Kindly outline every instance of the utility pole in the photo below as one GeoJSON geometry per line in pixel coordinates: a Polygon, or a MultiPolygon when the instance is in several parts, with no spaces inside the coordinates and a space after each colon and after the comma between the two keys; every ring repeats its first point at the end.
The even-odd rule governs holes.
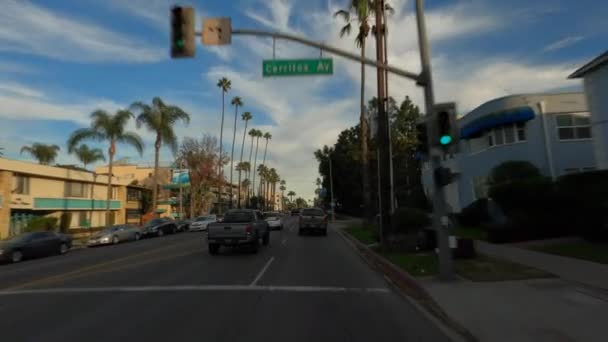
{"type": "MultiPolygon", "coordinates": [[[[420,51],[425,100],[426,116],[432,120],[427,120],[427,135],[431,139],[436,136],[437,131],[434,109],[434,98],[430,58],[430,51],[427,38],[425,20],[423,10],[423,0],[416,0],[416,12],[418,31],[418,36],[420,51]]],[[[452,257],[447,229],[447,220],[445,208],[445,195],[442,186],[433,181],[434,186],[433,191],[433,216],[432,223],[436,233],[439,251],[440,280],[449,280],[453,279],[453,272],[452,257]]],[[[441,166],[440,158],[443,151],[433,148],[433,144],[429,144],[429,156],[431,164],[431,169],[435,170],[441,166]]]]}
{"type": "MultiPolygon", "coordinates": [[[[391,186],[390,157],[389,122],[387,110],[386,85],[386,72],[380,68],[377,68],[378,128],[379,180],[380,228],[381,226],[381,243],[385,245],[391,232],[391,186]]],[[[385,4],[384,0],[379,0],[375,2],[376,7],[375,11],[376,19],[376,60],[382,62],[385,60],[384,51],[384,43],[385,25],[384,18],[385,4]]]]}
{"type": "Polygon", "coordinates": [[[332,162],[331,153],[328,158],[329,159],[329,163],[330,183],[330,204],[332,211],[332,222],[336,221],[335,220],[335,207],[333,187],[333,179],[332,162]]]}
{"type": "Polygon", "coordinates": [[[180,160],[180,168],[178,182],[179,180],[180,200],[180,220],[183,220],[183,191],[182,180],[183,164],[183,160],[180,160]]]}

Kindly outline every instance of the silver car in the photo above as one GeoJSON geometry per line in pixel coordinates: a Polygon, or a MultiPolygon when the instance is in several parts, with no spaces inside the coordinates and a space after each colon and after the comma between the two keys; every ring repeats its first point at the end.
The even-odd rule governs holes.
{"type": "Polygon", "coordinates": [[[209,224],[217,222],[217,216],[215,215],[207,215],[205,216],[201,216],[196,218],[190,223],[189,227],[189,231],[206,231],[209,224]]]}
{"type": "Polygon", "coordinates": [[[111,227],[98,232],[93,235],[87,242],[87,246],[94,246],[112,244],[117,244],[124,241],[138,241],[141,237],[141,232],[139,228],[135,226],[127,224],[122,224],[120,225],[115,225],[111,227]]]}

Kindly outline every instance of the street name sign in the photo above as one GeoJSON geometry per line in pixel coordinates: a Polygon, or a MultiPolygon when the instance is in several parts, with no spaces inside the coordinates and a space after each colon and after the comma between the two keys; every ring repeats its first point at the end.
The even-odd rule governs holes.
{"type": "Polygon", "coordinates": [[[263,77],[290,76],[328,75],[333,74],[333,60],[330,58],[322,58],[318,59],[281,59],[263,60],[263,77]]]}

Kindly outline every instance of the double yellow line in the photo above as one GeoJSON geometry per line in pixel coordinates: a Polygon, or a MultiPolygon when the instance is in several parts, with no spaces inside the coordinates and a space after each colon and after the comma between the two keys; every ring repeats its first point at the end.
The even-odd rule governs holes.
{"type": "Polygon", "coordinates": [[[99,263],[72,271],[56,275],[38,279],[18,285],[12,287],[4,288],[5,291],[18,290],[30,287],[37,286],[46,285],[93,274],[111,272],[139,266],[167,259],[175,258],[188,255],[197,254],[202,249],[196,250],[191,249],[186,252],[175,254],[164,254],[154,258],[145,259],[138,262],[129,262],[127,261],[150,255],[159,254],[157,253],[176,248],[176,245],[164,246],[166,247],[157,248],[153,250],[131,255],[106,262],[99,263]],[[122,263],[126,263],[120,266],[118,266],[122,263]],[[111,266],[118,265],[115,267],[111,266]]]}

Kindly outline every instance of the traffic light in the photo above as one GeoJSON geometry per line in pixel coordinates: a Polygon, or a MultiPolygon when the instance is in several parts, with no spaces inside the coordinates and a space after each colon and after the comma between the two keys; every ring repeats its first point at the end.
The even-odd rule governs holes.
{"type": "Polygon", "coordinates": [[[435,105],[436,134],[435,141],[432,143],[436,146],[446,148],[452,145],[457,145],[458,137],[458,131],[456,119],[456,108],[455,103],[444,103],[435,105]]]}
{"type": "Polygon", "coordinates": [[[171,58],[185,58],[194,57],[195,53],[195,13],[193,7],[188,7],[174,6],[171,10],[171,58]]]}
{"type": "Polygon", "coordinates": [[[457,174],[452,172],[450,168],[444,167],[439,167],[434,170],[434,181],[437,186],[441,187],[445,186],[449,184],[454,180],[457,175],[457,174]]]}
{"type": "Polygon", "coordinates": [[[417,143],[416,150],[422,154],[428,154],[428,150],[429,148],[428,144],[427,123],[426,121],[421,121],[416,124],[416,133],[417,143]]]}

